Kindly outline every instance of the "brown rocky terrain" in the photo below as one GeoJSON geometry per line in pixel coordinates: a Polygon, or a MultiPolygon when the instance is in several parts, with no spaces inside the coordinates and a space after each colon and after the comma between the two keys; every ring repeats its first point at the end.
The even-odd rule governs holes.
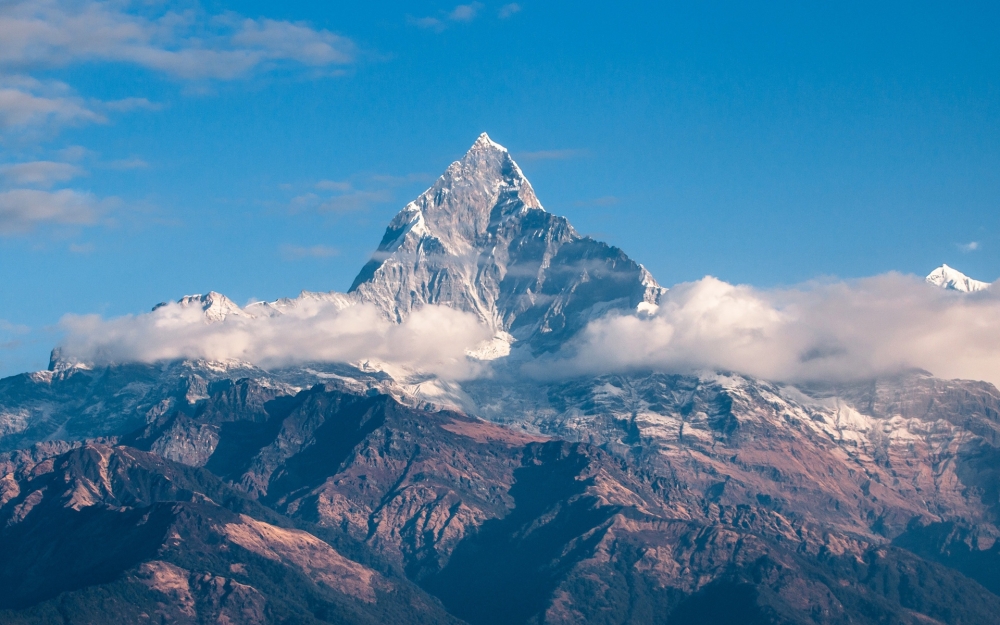
{"type": "MultiPolygon", "coordinates": [[[[359,395],[320,385],[291,397],[273,397],[249,379],[221,387],[186,414],[169,414],[131,437],[131,444],[151,448],[177,437],[180,422],[193,431],[218,427],[218,441],[204,466],[250,496],[213,528],[214,540],[293,569],[323,588],[335,587],[362,604],[387,591],[394,572],[437,597],[451,614],[470,623],[581,622],[939,623],[987,623],[1000,598],[966,575],[983,578],[977,568],[925,553],[960,544],[987,558],[990,511],[977,491],[943,480],[963,504],[954,508],[949,533],[936,530],[944,521],[907,495],[921,472],[903,472],[915,463],[915,443],[895,448],[890,437],[881,450],[858,443],[858,458],[846,454],[828,432],[828,423],[791,413],[781,399],[792,391],[772,386],[740,387],[712,387],[688,378],[674,378],[672,390],[687,389],[686,435],[667,440],[648,437],[638,412],[635,425],[609,424],[619,438],[603,446],[526,433],[445,411],[427,412],[404,406],[385,395],[359,395]],[[385,564],[381,573],[338,555],[329,545],[341,541],[385,564]],[[261,509],[303,529],[282,528],[262,516],[261,509]]],[[[152,556],[127,568],[148,586],[157,575],[183,588],[208,589],[192,566],[170,563],[191,572],[186,576],[155,564],[152,556]]],[[[991,388],[953,384],[944,396],[989,406],[991,388]]],[[[5,505],[12,518],[22,515],[32,494],[45,490],[10,476],[20,493],[5,505]]],[[[106,497],[99,478],[74,484],[69,502],[106,497]]],[[[960,468],[973,461],[958,447],[948,463],[960,468]]],[[[97,455],[113,448],[88,446],[68,453],[97,455]]],[[[157,457],[116,447],[115,456],[157,457]]],[[[221,584],[244,581],[216,569],[221,584]]]]}

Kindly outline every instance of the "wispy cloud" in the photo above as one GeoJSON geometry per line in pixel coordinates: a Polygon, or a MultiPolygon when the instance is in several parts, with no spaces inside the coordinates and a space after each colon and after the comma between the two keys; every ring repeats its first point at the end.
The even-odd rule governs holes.
{"type": "Polygon", "coordinates": [[[69,161],[78,161],[97,155],[93,151],[78,145],[73,145],[56,151],[55,154],[59,156],[59,158],[69,161]]]}
{"type": "Polygon", "coordinates": [[[73,243],[68,246],[69,252],[77,254],[90,254],[96,249],[93,243],[73,243]]]}
{"type": "Polygon", "coordinates": [[[369,181],[391,187],[394,187],[406,184],[419,183],[428,183],[434,181],[436,176],[426,173],[413,173],[399,176],[383,174],[375,175],[370,176],[369,181]]]}
{"type": "Polygon", "coordinates": [[[41,225],[94,225],[111,204],[109,200],[100,200],[91,194],[69,189],[54,191],[45,191],[34,189],[15,189],[0,193],[0,235],[8,235],[28,232],[41,225]]]}
{"type": "Polygon", "coordinates": [[[620,199],[615,196],[608,195],[588,200],[583,200],[574,202],[574,206],[583,207],[607,207],[616,205],[620,203],[620,199]]]}
{"type": "Polygon", "coordinates": [[[380,191],[357,191],[329,197],[323,200],[317,207],[320,212],[334,212],[339,213],[363,210],[372,205],[391,201],[392,195],[387,191],[378,190],[380,191]]]}
{"type": "Polygon", "coordinates": [[[0,165],[0,176],[7,181],[16,185],[28,185],[48,187],[58,182],[65,182],[77,177],[85,175],[86,171],[79,167],[68,163],[49,161],[34,161],[4,165],[0,165]]]}
{"type": "Polygon", "coordinates": [[[475,19],[479,11],[483,8],[483,4],[476,2],[470,4],[458,5],[448,14],[448,19],[459,22],[469,22],[475,19]]]}
{"type": "Polygon", "coordinates": [[[544,150],[518,153],[517,158],[521,160],[529,161],[536,160],[566,160],[591,156],[589,150],[581,149],[557,149],[555,150],[544,150]]]}
{"type": "Polygon", "coordinates": [[[109,162],[107,166],[112,169],[121,170],[129,170],[144,169],[149,167],[149,162],[137,157],[131,157],[133,158],[120,159],[109,162]]]}
{"type": "Polygon", "coordinates": [[[231,13],[212,15],[197,5],[184,11],[173,10],[160,3],[137,3],[109,0],[16,0],[0,4],[0,66],[17,69],[53,67],[88,61],[107,61],[139,66],[183,79],[232,80],[288,63],[320,68],[347,65],[354,61],[357,47],[350,39],[303,23],[266,19],[250,19],[231,13]]]}
{"type": "Polygon", "coordinates": [[[280,247],[280,252],[283,259],[292,261],[310,258],[313,259],[321,259],[333,257],[339,255],[340,251],[336,248],[323,245],[306,246],[288,245],[284,245],[280,247]]]}
{"type": "Polygon", "coordinates": [[[4,319],[0,319],[0,332],[4,332],[14,334],[26,334],[30,332],[31,328],[23,324],[12,323],[4,319]]]}
{"type": "Polygon", "coordinates": [[[514,15],[522,10],[522,7],[517,3],[511,3],[502,6],[498,11],[498,15],[500,19],[507,19],[514,15]]]}
{"type": "Polygon", "coordinates": [[[969,252],[977,251],[980,247],[980,243],[975,241],[967,243],[958,245],[960,251],[968,253],[969,252]]]}
{"type": "Polygon", "coordinates": [[[351,190],[352,186],[350,182],[343,181],[321,180],[315,184],[315,188],[321,190],[346,192],[351,190]]]}
{"type": "Polygon", "coordinates": [[[139,110],[155,111],[163,108],[162,104],[152,102],[146,98],[136,97],[131,97],[112,101],[103,102],[101,105],[106,110],[118,112],[129,112],[139,110]]]}
{"type": "Polygon", "coordinates": [[[466,23],[474,21],[484,7],[483,3],[476,2],[468,4],[461,4],[456,6],[450,11],[441,11],[438,17],[429,16],[417,18],[409,16],[408,21],[419,28],[442,32],[452,23],[466,23]]]}
{"type": "Polygon", "coordinates": [[[4,132],[40,129],[51,132],[65,126],[70,126],[106,122],[108,118],[95,110],[81,98],[76,95],[67,84],[56,81],[42,81],[26,76],[0,76],[0,131],[4,132]]]}

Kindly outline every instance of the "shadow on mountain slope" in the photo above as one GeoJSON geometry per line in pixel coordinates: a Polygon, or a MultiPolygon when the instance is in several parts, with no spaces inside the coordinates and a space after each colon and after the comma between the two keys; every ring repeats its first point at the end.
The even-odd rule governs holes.
{"type": "Polygon", "coordinates": [[[537,445],[524,459],[524,466],[515,472],[516,482],[510,491],[516,505],[507,517],[486,522],[478,532],[458,545],[445,568],[424,580],[422,586],[441,600],[452,613],[474,625],[511,625],[527,622],[529,618],[544,609],[557,585],[574,564],[590,555],[603,534],[603,526],[617,511],[617,507],[597,505],[595,497],[583,496],[588,481],[577,479],[590,460],[573,445],[565,443],[537,445]]]}

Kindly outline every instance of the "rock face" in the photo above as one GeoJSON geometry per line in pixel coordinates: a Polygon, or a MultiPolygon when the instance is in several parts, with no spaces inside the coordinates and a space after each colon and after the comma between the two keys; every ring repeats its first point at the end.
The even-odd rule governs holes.
{"type": "Polygon", "coordinates": [[[0,619],[4,622],[61,620],[64,613],[69,622],[107,622],[113,614],[127,623],[153,618],[160,622],[217,622],[248,623],[337,621],[354,623],[452,621],[429,597],[390,571],[382,573],[348,558],[314,535],[290,526],[292,522],[249,500],[204,471],[189,468],[131,448],[87,445],[39,462],[25,462],[5,477],[0,509],[0,546],[6,555],[0,566],[0,619]]]}
{"type": "MultiPolygon", "coordinates": [[[[430,189],[400,212],[348,293],[317,293],[241,307],[217,293],[185,297],[178,305],[203,312],[205,323],[277,315],[314,300],[340,308],[368,302],[396,322],[429,303],[475,313],[497,333],[488,376],[452,385],[423,376],[401,381],[363,364],[316,363],[268,371],[243,362],[120,363],[99,368],[54,356],[50,370],[0,380],[0,551],[0,622],[319,623],[616,623],[817,625],[995,623],[1000,605],[1000,392],[988,383],[937,379],[921,371],[850,384],[786,385],[724,371],[682,376],[653,371],[545,382],[524,377],[522,360],[560,347],[597,315],[651,310],[663,291],[645,270],[619,250],[577,234],[565,219],[546,213],[509,153],[484,135],[430,189]],[[465,411],[443,409],[444,399],[456,399],[465,411]]],[[[982,285],[944,266],[927,279],[937,286],[972,291],[982,285]]]]}

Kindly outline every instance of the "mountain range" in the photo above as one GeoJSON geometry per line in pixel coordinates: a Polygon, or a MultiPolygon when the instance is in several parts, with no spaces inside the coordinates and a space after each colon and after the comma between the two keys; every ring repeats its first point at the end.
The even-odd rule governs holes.
{"type": "MultiPolygon", "coordinates": [[[[246,361],[181,358],[146,362],[82,357],[55,349],[48,370],[0,379],[0,603],[0,622],[9,623],[433,623],[883,624],[995,624],[1000,602],[1000,392],[987,382],[939,379],[919,369],[863,380],[789,384],[721,370],[684,373],[641,369],[613,375],[530,376],[521,365],[557,351],[605,315],[648,315],[661,306],[666,290],[622,250],[581,235],[565,219],[546,212],[509,152],[484,135],[425,192],[399,212],[347,293],[314,293],[241,307],[219,293],[187,297],[149,312],[196,311],[206,325],[295,317],[296,312],[319,304],[334,310],[373,309],[386,324],[401,324],[433,306],[472,315],[487,333],[467,356],[484,374],[455,380],[374,360],[263,365],[246,361]]],[[[934,286],[968,292],[988,287],[944,265],[926,278],[934,286]]]]}

